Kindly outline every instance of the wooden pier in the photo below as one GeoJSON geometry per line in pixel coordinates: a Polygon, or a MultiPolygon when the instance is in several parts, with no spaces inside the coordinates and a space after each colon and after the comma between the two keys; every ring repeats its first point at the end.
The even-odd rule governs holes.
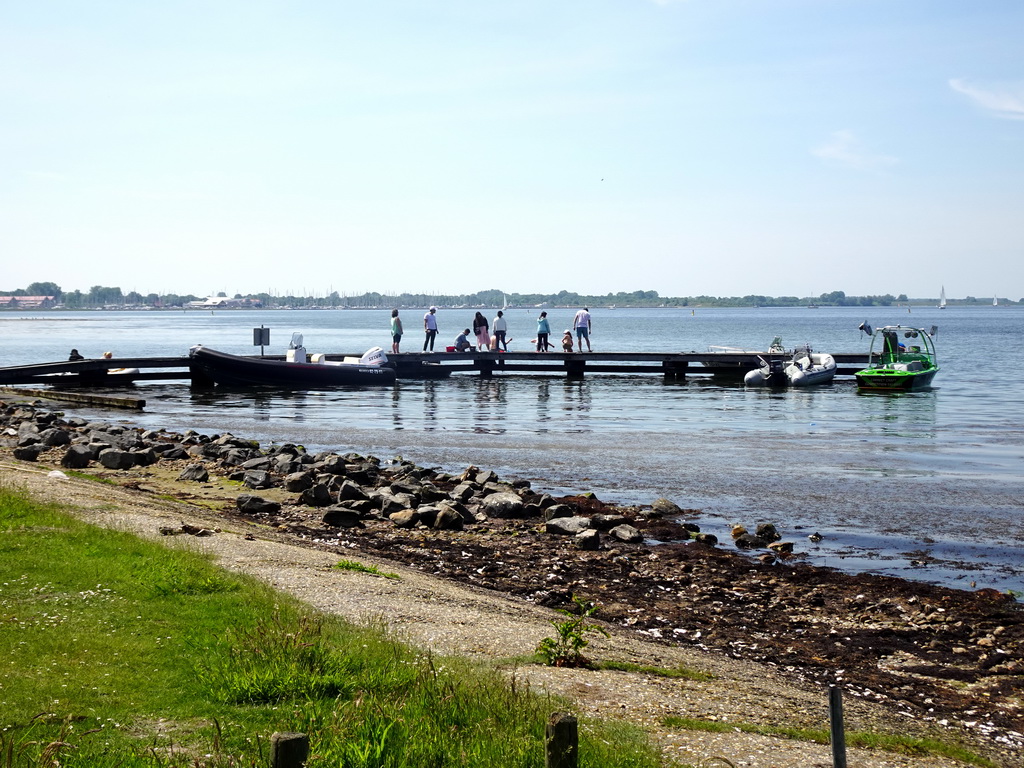
{"type": "MultiPolygon", "coordinates": [[[[656,374],[672,379],[683,379],[690,376],[715,376],[738,379],[759,365],[759,359],[789,359],[791,355],[766,352],[599,352],[590,353],[474,351],[461,353],[435,352],[412,352],[389,356],[389,365],[395,366],[399,378],[442,378],[454,374],[473,374],[484,377],[520,373],[580,378],[590,374],[614,374],[627,375],[656,374]]],[[[48,385],[62,388],[79,387],[118,387],[141,381],[162,381],[187,380],[198,386],[202,384],[201,376],[193,376],[189,356],[177,357],[123,358],[54,362],[0,368],[0,385],[48,385]]],[[[837,377],[849,377],[867,365],[867,353],[833,353],[837,366],[837,377]]],[[[346,354],[327,354],[327,360],[341,360],[346,354]]],[[[265,355],[266,359],[284,360],[282,355],[265,355]]]]}

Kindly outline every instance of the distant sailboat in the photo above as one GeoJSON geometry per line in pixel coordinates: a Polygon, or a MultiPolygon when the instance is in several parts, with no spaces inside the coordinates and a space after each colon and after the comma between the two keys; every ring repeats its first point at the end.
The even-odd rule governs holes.
{"type": "Polygon", "coordinates": [[[997,297],[994,296],[992,304],[994,306],[998,306],[998,301],[997,297]]]}
{"type": "Polygon", "coordinates": [[[946,297],[943,285],[940,291],[940,297],[938,307],[940,309],[945,309],[947,301],[946,302],[946,297]]]}

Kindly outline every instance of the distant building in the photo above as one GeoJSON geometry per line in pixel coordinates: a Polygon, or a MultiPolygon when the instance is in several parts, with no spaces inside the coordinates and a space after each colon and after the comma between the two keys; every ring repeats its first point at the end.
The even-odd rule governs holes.
{"type": "Polygon", "coordinates": [[[201,300],[191,301],[184,305],[188,308],[200,309],[217,308],[232,308],[242,306],[242,301],[238,299],[214,296],[201,300]]]}
{"type": "Polygon", "coordinates": [[[56,306],[56,301],[54,296],[0,296],[0,308],[19,309],[48,309],[56,306]]]}

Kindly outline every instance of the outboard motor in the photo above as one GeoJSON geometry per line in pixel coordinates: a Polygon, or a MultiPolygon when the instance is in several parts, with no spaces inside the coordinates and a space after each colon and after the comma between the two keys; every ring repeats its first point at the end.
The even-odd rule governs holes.
{"type": "Polygon", "coordinates": [[[303,345],[303,334],[295,331],[292,336],[286,355],[286,362],[307,362],[305,347],[303,345]]]}
{"type": "Polygon", "coordinates": [[[381,366],[387,364],[388,359],[382,348],[378,346],[370,349],[359,359],[359,363],[363,365],[374,366],[381,366]]]}
{"type": "Polygon", "coordinates": [[[789,383],[788,378],[785,373],[785,363],[782,359],[772,358],[767,361],[767,371],[764,381],[764,385],[770,387],[786,387],[789,383]]]}

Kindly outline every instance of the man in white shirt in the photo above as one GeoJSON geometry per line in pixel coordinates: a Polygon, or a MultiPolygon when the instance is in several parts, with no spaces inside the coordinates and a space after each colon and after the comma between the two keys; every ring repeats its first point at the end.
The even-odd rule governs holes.
{"type": "Polygon", "coordinates": [[[428,351],[429,344],[429,351],[433,352],[434,343],[438,330],[436,315],[436,307],[431,306],[428,311],[424,316],[425,341],[423,347],[423,352],[428,351]]]}
{"type": "Polygon", "coordinates": [[[507,322],[503,316],[503,312],[499,310],[491,325],[491,329],[494,335],[493,348],[497,349],[499,345],[507,352],[506,334],[507,330],[507,322]]]}
{"type": "Polygon", "coordinates": [[[585,307],[576,313],[574,320],[574,328],[576,332],[578,349],[582,352],[582,345],[584,339],[586,341],[588,353],[592,351],[589,337],[592,329],[592,320],[588,308],[585,307]]]}

